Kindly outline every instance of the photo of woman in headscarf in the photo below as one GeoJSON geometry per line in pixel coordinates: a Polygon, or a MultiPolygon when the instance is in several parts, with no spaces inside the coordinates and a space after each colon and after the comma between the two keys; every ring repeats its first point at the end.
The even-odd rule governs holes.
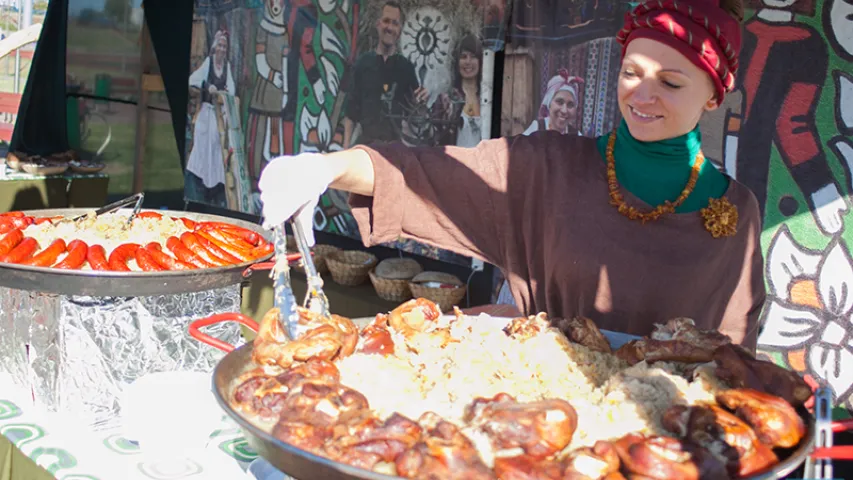
{"type": "Polygon", "coordinates": [[[580,101],[579,86],[584,82],[581,78],[569,75],[567,69],[560,69],[556,75],[550,79],[545,90],[539,109],[538,116],[524,132],[524,136],[540,130],[554,130],[566,134],[580,135],[577,125],[577,119],[580,101]]]}
{"type": "MultiPolygon", "coordinates": [[[[235,96],[235,86],[228,58],[230,45],[227,30],[221,29],[215,33],[210,53],[198,69],[190,75],[189,86],[200,90],[201,98],[201,105],[194,124],[193,137],[193,144],[186,167],[185,182],[186,197],[191,200],[201,202],[206,204],[225,207],[227,203],[225,188],[225,162],[215,103],[219,93],[235,96]]],[[[222,121],[226,122],[226,117],[222,116],[222,121]]]]}
{"type": "Polygon", "coordinates": [[[440,95],[434,107],[442,111],[437,116],[449,121],[439,127],[439,134],[438,143],[444,145],[454,145],[462,147],[475,147],[482,138],[480,111],[480,90],[482,78],[482,45],[478,37],[472,34],[467,34],[460,41],[455,52],[453,67],[453,83],[449,92],[440,95]]]}

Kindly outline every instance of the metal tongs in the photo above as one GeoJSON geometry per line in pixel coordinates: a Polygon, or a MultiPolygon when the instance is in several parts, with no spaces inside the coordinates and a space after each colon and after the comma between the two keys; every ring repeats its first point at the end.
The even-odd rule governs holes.
{"type": "MultiPolygon", "coordinates": [[[[828,387],[819,387],[814,394],[815,399],[814,406],[815,428],[815,449],[819,450],[833,447],[832,416],[832,394],[828,387]]],[[[809,479],[834,479],[832,460],[828,458],[812,458],[810,455],[805,461],[803,477],[809,479]]]]}
{"type": "MultiPolygon", "coordinates": [[[[94,215],[95,217],[112,212],[129,205],[134,204],[133,210],[126,223],[125,228],[129,226],[134,218],[140,211],[144,198],[144,193],[141,192],[131,196],[104,206],[94,211],[94,215]]],[[[87,213],[71,218],[63,219],[62,221],[76,222],[88,218],[91,214],[87,213]]]]}
{"type": "MultiPolygon", "coordinates": [[[[274,227],[273,240],[277,262],[271,273],[274,277],[274,305],[279,308],[282,324],[289,338],[294,341],[300,334],[299,316],[295,297],[292,291],[289,266],[286,260],[286,236],[284,225],[274,227]]],[[[300,223],[295,220],[301,212],[301,208],[290,221],[296,243],[301,256],[307,279],[307,292],[302,306],[322,316],[328,317],[330,313],[328,299],[323,290],[324,281],[316,270],[306,236],[300,223]]]]}

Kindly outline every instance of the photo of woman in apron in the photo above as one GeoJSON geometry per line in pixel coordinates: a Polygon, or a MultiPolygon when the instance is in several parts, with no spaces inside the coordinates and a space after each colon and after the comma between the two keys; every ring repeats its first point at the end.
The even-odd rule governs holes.
{"type": "MultiPolygon", "coordinates": [[[[215,33],[210,54],[196,71],[192,73],[189,79],[189,86],[201,90],[201,105],[194,124],[193,137],[193,146],[188,159],[185,173],[186,199],[224,208],[227,204],[225,190],[225,161],[216,111],[215,102],[219,94],[235,95],[235,86],[228,60],[229,46],[228,34],[223,28],[215,33]]],[[[223,116],[222,121],[227,121],[223,116]]]]}

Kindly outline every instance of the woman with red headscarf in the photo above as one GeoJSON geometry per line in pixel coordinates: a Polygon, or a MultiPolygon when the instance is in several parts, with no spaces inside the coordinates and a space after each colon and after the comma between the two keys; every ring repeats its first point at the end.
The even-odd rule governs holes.
{"type": "Polygon", "coordinates": [[[308,223],[317,198],[328,186],[352,192],[351,205],[365,245],[375,245],[406,237],[496,264],[506,273],[516,303],[527,315],[543,311],[554,317],[587,316],[601,328],[639,335],[651,334],[655,324],[676,317],[691,317],[701,329],[718,329],[749,349],[755,349],[759,314],[765,299],[758,204],[753,193],[703,160],[698,122],[704,112],[715,109],[734,86],[738,65],[743,9],[740,0],[657,0],[641,4],[628,14],[617,38],[624,50],[616,95],[623,120],[616,130],[598,139],[548,132],[482,141],[477,147],[408,148],[399,144],[354,149],[325,155],[285,157],[272,162],[260,181],[266,226],[280,223],[307,205],[296,221],[308,223]]]}
{"type": "Polygon", "coordinates": [[[557,74],[549,80],[538,112],[538,116],[524,132],[525,136],[537,131],[552,130],[566,134],[578,134],[577,119],[580,99],[578,86],[584,82],[581,78],[569,75],[567,69],[560,69],[557,74]]]}

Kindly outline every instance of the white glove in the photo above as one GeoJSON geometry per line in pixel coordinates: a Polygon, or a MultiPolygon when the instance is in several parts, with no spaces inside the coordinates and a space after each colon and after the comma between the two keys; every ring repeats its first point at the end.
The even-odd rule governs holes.
{"type": "Polygon", "coordinates": [[[284,156],[274,159],[263,169],[258,185],[261,194],[260,198],[263,206],[262,213],[264,220],[264,228],[270,229],[287,221],[302,207],[301,213],[296,219],[301,225],[310,245],[314,245],[313,224],[313,213],[320,197],[334,180],[335,175],[324,156],[316,153],[304,153],[293,156],[284,156]]]}
{"type": "Polygon", "coordinates": [[[279,71],[275,71],[273,75],[273,83],[276,88],[282,88],[283,86],[283,77],[282,72],[279,71]]]}

